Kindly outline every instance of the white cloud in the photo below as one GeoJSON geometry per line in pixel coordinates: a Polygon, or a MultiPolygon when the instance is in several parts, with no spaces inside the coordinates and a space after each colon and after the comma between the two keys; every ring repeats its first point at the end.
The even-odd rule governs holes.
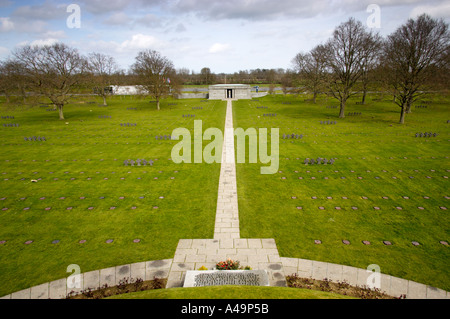
{"type": "Polygon", "coordinates": [[[163,22],[161,18],[154,14],[149,13],[144,16],[137,19],[136,22],[141,25],[151,28],[158,27],[162,26],[162,22],[163,22]]]}
{"type": "Polygon", "coordinates": [[[179,23],[176,27],[175,32],[181,33],[179,32],[185,32],[187,30],[183,23],[179,23]]]}
{"type": "Polygon", "coordinates": [[[153,36],[149,35],[139,34],[134,34],[130,40],[126,40],[120,44],[120,49],[123,50],[131,50],[140,49],[138,50],[149,49],[160,48],[164,46],[164,42],[153,36]]]}
{"type": "Polygon", "coordinates": [[[38,46],[51,45],[55,43],[59,42],[59,40],[54,38],[49,38],[45,39],[38,39],[31,42],[30,45],[33,46],[37,45],[38,46]]]}
{"type": "Polygon", "coordinates": [[[48,21],[46,20],[62,19],[67,16],[66,8],[67,10],[67,5],[61,4],[57,4],[47,1],[42,4],[36,5],[26,5],[18,7],[12,14],[12,17],[16,18],[20,18],[32,20],[43,20],[48,21]]]}
{"type": "Polygon", "coordinates": [[[113,14],[106,19],[104,21],[105,24],[110,25],[115,25],[120,26],[127,25],[130,21],[130,17],[126,14],[122,12],[118,12],[113,14]]]}
{"type": "Polygon", "coordinates": [[[209,49],[209,53],[218,53],[226,51],[230,49],[230,44],[226,43],[227,44],[219,43],[214,43],[209,49]]]}
{"type": "Polygon", "coordinates": [[[9,17],[0,17],[0,32],[6,32],[10,31],[14,29],[14,24],[10,19],[9,17]]]}
{"type": "Polygon", "coordinates": [[[59,39],[66,38],[67,37],[65,32],[63,30],[60,30],[56,31],[48,31],[42,34],[41,37],[49,39],[50,38],[55,39],[59,39]]]}
{"type": "Polygon", "coordinates": [[[415,18],[420,15],[424,13],[428,14],[433,17],[436,18],[449,18],[450,16],[450,2],[440,3],[442,4],[432,5],[423,5],[415,7],[411,12],[410,15],[411,18],[415,18]]]}
{"type": "Polygon", "coordinates": [[[10,51],[8,48],[4,47],[1,47],[0,45],[0,58],[5,58],[9,55],[10,51]]]}

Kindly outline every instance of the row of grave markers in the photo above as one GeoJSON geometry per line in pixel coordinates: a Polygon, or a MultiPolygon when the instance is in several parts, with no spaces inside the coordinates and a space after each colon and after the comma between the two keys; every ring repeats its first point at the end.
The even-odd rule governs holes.
{"type": "MultiPolygon", "coordinates": [[[[386,246],[389,246],[394,245],[391,241],[385,240],[381,242],[386,246]]],[[[442,240],[438,243],[444,246],[448,246],[449,245],[447,241],[442,240]]],[[[412,246],[419,246],[422,244],[417,241],[411,241],[412,246]]],[[[348,240],[345,239],[341,241],[344,245],[349,245],[352,243],[348,240]]],[[[319,245],[323,243],[322,240],[316,239],[315,238],[314,243],[314,244],[319,245]]],[[[371,245],[371,242],[366,240],[362,240],[361,243],[365,245],[371,245]]],[[[114,239],[108,239],[104,241],[106,244],[110,244],[114,242],[114,239]]],[[[33,243],[35,241],[31,240],[28,240],[24,242],[25,245],[29,245],[33,243]]],[[[51,241],[51,244],[56,244],[60,243],[60,240],[56,239],[51,241]]],[[[138,243],[142,240],[138,238],[132,240],[133,243],[138,243]]],[[[81,244],[85,244],[88,240],[79,240],[78,243],[81,244]]],[[[5,240],[0,240],[0,245],[6,244],[8,242],[5,240]]]]}
{"type": "Polygon", "coordinates": [[[27,141],[46,141],[48,140],[44,137],[37,136],[39,137],[34,136],[32,137],[24,137],[24,140],[27,141]]]}
{"type": "Polygon", "coordinates": [[[152,167],[154,162],[151,160],[147,161],[144,159],[137,159],[136,161],[128,159],[129,160],[124,160],[124,166],[128,166],[129,163],[131,167],[132,166],[135,166],[136,163],[136,166],[145,166],[148,164],[152,167]],[[142,165],[141,164],[142,162],[142,165]]]}
{"type": "Polygon", "coordinates": [[[301,133],[300,135],[296,134],[292,133],[294,134],[283,134],[282,139],[302,139],[303,137],[303,136],[301,133]]]}
{"type": "Polygon", "coordinates": [[[332,121],[326,120],[328,121],[320,121],[320,124],[328,124],[326,125],[331,124],[337,124],[337,121],[332,121]]]}
{"type": "Polygon", "coordinates": [[[332,164],[330,165],[334,164],[335,161],[332,157],[329,161],[327,158],[322,158],[318,157],[316,160],[313,158],[310,159],[308,158],[305,159],[304,162],[305,165],[312,164],[325,164],[323,165],[332,164]]]}
{"type": "Polygon", "coordinates": [[[435,137],[439,134],[436,133],[426,132],[422,133],[417,133],[416,132],[415,137],[435,137]]]}

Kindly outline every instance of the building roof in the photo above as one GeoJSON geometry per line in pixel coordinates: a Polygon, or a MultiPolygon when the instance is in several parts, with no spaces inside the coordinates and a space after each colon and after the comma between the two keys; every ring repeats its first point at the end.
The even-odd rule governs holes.
{"type": "Polygon", "coordinates": [[[217,84],[215,85],[210,85],[209,88],[221,88],[219,89],[228,88],[250,88],[250,85],[244,84],[217,84]]]}

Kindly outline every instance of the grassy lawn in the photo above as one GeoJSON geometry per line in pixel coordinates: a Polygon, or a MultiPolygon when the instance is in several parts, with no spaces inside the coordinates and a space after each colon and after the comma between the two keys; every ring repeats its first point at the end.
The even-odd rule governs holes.
{"type": "Polygon", "coordinates": [[[156,140],[155,135],[170,135],[175,128],[184,127],[193,131],[193,120],[203,119],[203,128],[216,127],[223,129],[226,103],[221,101],[181,100],[167,100],[163,102],[161,111],[157,111],[155,105],[146,100],[129,97],[110,98],[108,107],[97,106],[101,102],[92,97],[81,98],[65,107],[65,121],[59,121],[57,113],[38,106],[31,108],[0,105],[0,116],[14,116],[14,119],[1,119],[0,151],[0,241],[7,241],[0,245],[0,296],[36,285],[68,276],[67,265],[78,264],[82,272],[134,262],[172,258],[180,238],[213,238],[220,164],[176,164],[169,160],[175,140],[156,140]],[[154,160],[153,166],[124,166],[123,160],[138,159],[154,160]],[[44,136],[47,141],[25,141],[23,137],[44,136]],[[20,127],[3,127],[4,123],[19,123],[20,127]],[[136,123],[136,126],[121,126],[120,123],[136,123]],[[182,116],[195,113],[195,117],[182,116]],[[113,239],[112,243],[104,243],[109,239],[113,239]],[[31,240],[31,245],[23,244],[31,240]]]}
{"type": "Polygon", "coordinates": [[[381,272],[450,290],[448,263],[450,255],[448,247],[439,243],[449,239],[450,221],[448,211],[439,207],[450,208],[448,179],[444,176],[450,176],[449,146],[450,128],[446,121],[450,118],[449,100],[436,95],[427,108],[413,108],[404,126],[398,125],[399,108],[389,101],[370,101],[365,105],[357,105],[355,100],[349,100],[346,112],[362,112],[357,116],[348,116],[344,119],[338,119],[339,109],[326,107],[339,104],[334,100],[321,100],[315,105],[298,98],[276,95],[249,101],[241,100],[233,103],[235,128],[263,127],[280,129],[280,158],[279,173],[271,175],[260,175],[260,167],[268,164],[237,164],[237,179],[241,238],[275,238],[281,256],[311,259],[365,268],[371,264],[379,264],[381,272]],[[303,165],[304,158],[336,158],[334,165],[303,165]],[[436,132],[439,136],[427,138],[415,138],[417,132],[436,132]],[[303,139],[282,139],[283,134],[303,134],[303,139]],[[338,124],[319,124],[328,120],[338,124]],[[390,241],[392,245],[387,246],[382,241],[390,241]],[[350,241],[349,245],[342,244],[342,240],[350,241]],[[420,242],[419,246],[412,245],[412,241],[420,242]],[[314,240],[321,240],[322,244],[315,244],[314,240]],[[363,245],[364,239],[371,245],[363,245]],[[269,113],[277,116],[263,116],[269,113]]]}
{"type": "MultiPolygon", "coordinates": [[[[14,116],[14,119],[0,119],[0,241],[6,241],[0,245],[0,296],[36,285],[68,276],[67,265],[78,264],[82,272],[135,262],[172,258],[180,238],[213,238],[220,164],[176,164],[169,160],[175,141],[154,139],[156,135],[170,135],[175,128],[186,127],[192,132],[194,119],[203,119],[203,128],[216,127],[223,131],[226,103],[221,101],[183,100],[165,100],[160,111],[149,100],[118,96],[109,100],[109,107],[99,107],[100,101],[92,97],[80,98],[65,108],[66,121],[59,121],[57,113],[38,106],[33,108],[0,104],[0,116],[14,116]],[[154,161],[153,166],[138,167],[124,166],[123,160],[139,158],[154,161]],[[25,141],[24,137],[45,136],[47,141],[25,141]],[[20,127],[3,127],[7,123],[19,123],[20,127]],[[121,126],[120,123],[136,123],[136,126],[121,126]],[[182,116],[195,113],[195,117],[182,116]]],[[[300,98],[277,95],[253,100],[233,101],[234,127],[280,128],[280,134],[304,134],[302,139],[280,139],[280,173],[261,176],[260,167],[267,164],[236,164],[241,238],[275,238],[281,256],[318,260],[364,268],[371,264],[379,264],[381,272],[450,290],[450,281],[448,268],[449,250],[440,241],[449,241],[450,217],[441,207],[450,208],[448,178],[450,171],[449,151],[450,123],[449,100],[436,95],[427,108],[414,108],[403,126],[398,124],[399,109],[389,101],[370,101],[365,105],[356,105],[355,100],[349,101],[347,112],[359,112],[363,114],[339,119],[338,110],[325,107],[338,104],[333,100],[321,100],[315,105],[300,98]],[[334,165],[303,165],[303,159],[308,158],[336,158],[334,165]],[[415,132],[437,132],[438,137],[414,138],[415,132]],[[337,121],[336,125],[319,124],[328,120],[337,121]],[[351,245],[344,245],[341,240],[349,240],[351,245]],[[389,241],[393,244],[387,247],[382,241],[389,241]],[[370,245],[363,245],[362,240],[370,241],[370,245]],[[419,246],[411,245],[412,241],[420,242],[419,246]],[[276,116],[262,116],[275,112],[276,116]]],[[[195,298],[172,289],[156,292],[154,298],[195,298]]],[[[247,292],[242,288],[243,296],[250,298],[247,292]]]]}
{"type": "Polygon", "coordinates": [[[265,287],[243,286],[207,286],[209,287],[179,288],[149,290],[141,292],[123,294],[110,297],[106,299],[355,299],[348,296],[333,293],[314,290],[282,287],[265,287]]]}

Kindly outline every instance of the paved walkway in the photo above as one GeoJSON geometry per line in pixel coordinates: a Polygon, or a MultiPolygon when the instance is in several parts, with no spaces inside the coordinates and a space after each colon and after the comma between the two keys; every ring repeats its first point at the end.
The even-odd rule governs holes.
{"type": "MultiPolygon", "coordinates": [[[[285,276],[296,273],[302,277],[322,280],[326,278],[336,281],[346,281],[351,285],[367,285],[367,279],[372,273],[367,270],[348,266],[303,259],[280,257],[277,248],[275,240],[270,238],[260,238],[254,239],[240,238],[236,178],[236,169],[234,159],[234,134],[232,118],[232,102],[228,99],[227,107],[221,169],[220,174],[214,236],[214,239],[180,239],[173,259],[150,261],[118,266],[84,273],[80,277],[80,288],[71,289],[67,288],[68,277],[26,289],[5,296],[0,299],[51,299],[64,298],[71,290],[80,291],[87,288],[96,289],[106,284],[110,286],[118,284],[122,278],[151,280],[155,277],[168,279],[167,288],[182,287],[186,270],[196,270],[202,266],[212,269],[218,261],[222,261],[228,258],[239,260],[242,266],[249,266],[253,269],[262,269],[267,271],[269,276],[269,282],[271,286],[286,286],[285,276]]],[[[450,293],[427,285],[387,275],[381,274],[380,282],[381,290],[392,296],[399,296],[404,294],[409,298],[425,299],[450,298],[450,293]]]]}
{"type": "Polygon", "coordinates": [[[202,265],[213,270],[217,262],[225,260],[229,258],[240,261],[241,266],[249,266],[253,269],[264,269],[268,272],[270,286],[286,286],[285,275],[283,271],[283,266],[274,239],[240,239],[236,174],[233,117],[231,100],[227,100],[225,127],[220,176],[219,180],[214,237],[213,239],[183,239],[179,241],[178,245],[169,274],[167,288],[182,287],[186,270],[198,270],[202,265]]]}

